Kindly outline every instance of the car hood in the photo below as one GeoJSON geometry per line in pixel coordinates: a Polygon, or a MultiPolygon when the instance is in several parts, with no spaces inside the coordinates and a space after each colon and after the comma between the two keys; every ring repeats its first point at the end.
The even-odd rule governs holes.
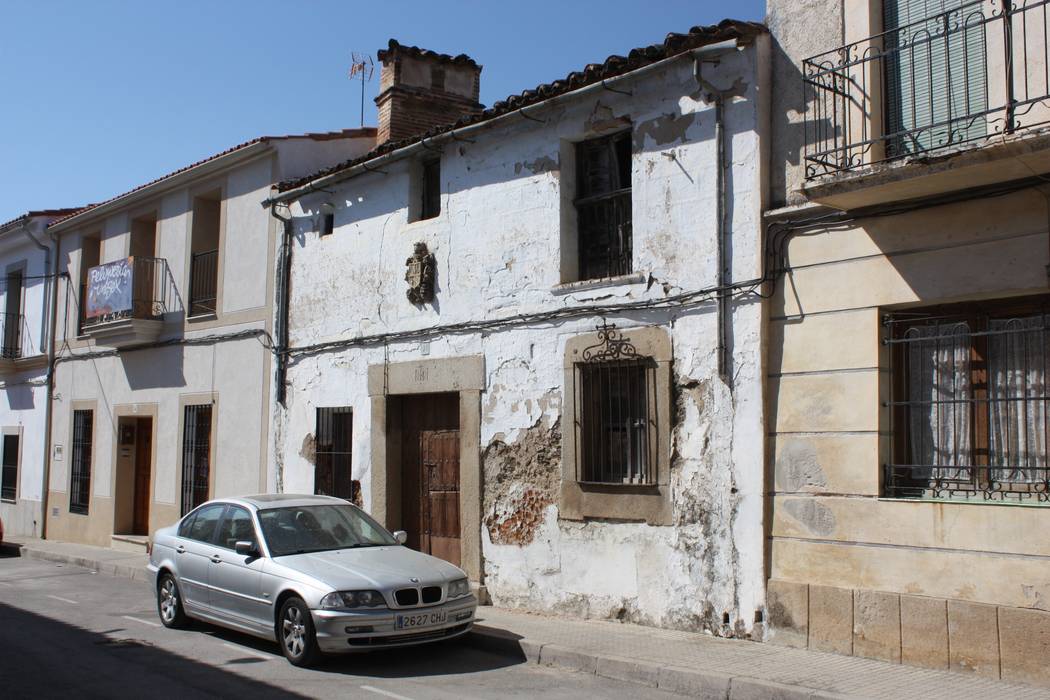
{"type": "Polygon", "coordinates": [[[438,585],[466,576],[459,568],[438,558],[401,546],[384,546],[355,549],[347,549],[276,557],[273,561],[284,567],[308,576],[336,590],[373,589],[381,590],[403,586],[428,585],[438,585]]]}

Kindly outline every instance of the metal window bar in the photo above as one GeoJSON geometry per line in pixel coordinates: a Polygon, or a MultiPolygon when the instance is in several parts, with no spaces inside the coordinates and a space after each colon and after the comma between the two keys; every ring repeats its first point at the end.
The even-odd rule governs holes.
{"type": "Polygon", "coordinates": [[[23,356],[22,342],[25,337],[27,329],[24,316],[19,313],[3,313],[0,321],[3,325],[2,336],[3,341],[0,347],[0,356],[4,359],[17,359],[23,356]]]}
{"type": "Polygon", "coordinates": [[[3,435],[2,448],[2,456],[0,456],[0,490],[0,499],[11,501],[16,500],[17,495],[18,473],[19,436],[13,434],[3,435]]]}
{"type": "Polygon", "coordinates": [[[584,280],[624,275],[631,272],[633,263],[631,170],[632,162],[630,131],[582,142],[576,146],[577,168],[577,190],[574,202],[577,214],[579,279],[584,280]]]}
{"type": "Polygon", "coordinates": [[[348,407],[325,407],[316,409],[315,454],[315,493],[355,501],[354,485],[352,477],[352,409],[348,407]]]}
{"type": "Polygon", "coordinates": [[[806,178],[850,171],[873,164],[951,148],[995,136],[1050,125],[1050,0],[945,0],[940,11],[912,22],[910,16],[896,17],[905,23],[893,28],[895,10],[887,10],[888,31],[828,51],[802,61],[803,96],[807,106],[804,121],[804,157],[806,178]]]}
{"type": "Polygon", "coordinates": [[[212,412],[214,407],[210,404],[185,405],[184,412],[181,499],[181,514],[185,515],[209,499],[211,472],[212,412]]]}
{"type": "Polygon", "coordinates": [[[189,311],[189,315],[193,316],[216,312],[218,273],[218,249],[191,254],[191,265],[189,311]]]}
{"type": "Polygon", "coordinates": [[[87,515],[89,509],[93,434],[93,410],[73,410],[73,436],[71,448],[71,472],[70,501],[69,508],[70,512],[87,515]]]}
{"type": "Polygon", "coordinates": [[[1050,463],[1047,458],[1050,435],[1050,309],[1013,308],[976,310],[959,314],[931,313],[927,318],[915,313],[886,316],[887,344],[891,349],[892,397],[883,404],[890,410],[891,458],[884,466],[883,485],[886,494],[894,497],[968,499],[1050,504],[1050,463]]]}
{"type": "Polygon", "coordinates": [[[649,413],[650,395],[655,385],[652,364],[645,359],[580,363],[576,365],[578,408],[577,450],[579,454],[577,480],[584,483],[649,485],[655,483],[655,472],[651,452],[653,422],[649,413]]]}

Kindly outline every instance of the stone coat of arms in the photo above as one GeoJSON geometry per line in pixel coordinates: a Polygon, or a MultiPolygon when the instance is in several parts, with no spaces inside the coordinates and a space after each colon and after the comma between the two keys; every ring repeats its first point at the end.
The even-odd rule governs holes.
{"type": "Polygon", "coordinates": [[[406,261],[406,269],[405,279],[409,286],[407,297],[410,302],[417,305],[432,301],[434,296],[435,259],[424,242],[415,243],[413,254],[406,261]]]}

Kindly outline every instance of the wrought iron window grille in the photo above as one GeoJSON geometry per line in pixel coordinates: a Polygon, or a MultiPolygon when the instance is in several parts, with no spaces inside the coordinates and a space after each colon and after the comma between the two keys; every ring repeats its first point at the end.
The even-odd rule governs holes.
{"type": "Polygon", "coordinates": [[[632,167],[631,131],[627,131],[581,142],[576,145],[577,188],[574,203],[577,215],[579,280],[585,280],[618,276],[631,273],[633,264],[631,171],[632,167]]]}
{"type": "Polygon", "coordinates": [[[356,487],[352,477],[352,407],[323,407],[316,410],[315,451],[315,494],[338,497],[353,502],[357,501],[356,487]]]}
{"type": "Polygon", "coordinates": [[[893,497],[1050,504],[1050,464],[1047,459],[1050,429],[1050,297],[976,305],[961,305],[885,315],[883,343],[889,348],[891,395],[882,405],[888,411],[891,441],[889,458],[883,466],[883,494],[893,497]]]}
{"type": "Polygon", "coordinates": [[[183,423],[183,440],[181,490],[181,514],[185,515],[208,500],[210,496],[212,449],[212,404],[198,404],[184,406],[183,423]]]}
{"type": "Polygon", "coordinates": [[[652,408],[655,404],[655,362],[650,358],[639,354],[629,337],[616,330],[616,326],[603,321],[596,326],[599,342],[582,350],[581,360],[574,365],[574,391],[577,398],[576,434],[577,456],[577,483],[598,485],[651,485],[656,483],[655,462],[652,452],[655,441],[655,423],[652,408]]]}
{"type": "Polygon", "coordinates": [[[87,515],[89,510],[93,433],[93,410],[73,410],[73,436],[71,448],[71,476],[69,512],[87,515]]]}

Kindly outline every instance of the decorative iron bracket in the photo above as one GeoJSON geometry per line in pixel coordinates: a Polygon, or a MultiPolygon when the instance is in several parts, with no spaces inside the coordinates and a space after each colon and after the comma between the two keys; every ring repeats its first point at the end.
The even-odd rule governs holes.
{"type": "Polygon", "coordinates": [[[637,348],[631,343],[630,338],[617,331],[615,324],[608,324],[603,320],[595,326],[598,336],[598,341],[595,345],[589,346],[582,351],[582,361],[587,362],[603,362],[638,358],[637,348]]]}

